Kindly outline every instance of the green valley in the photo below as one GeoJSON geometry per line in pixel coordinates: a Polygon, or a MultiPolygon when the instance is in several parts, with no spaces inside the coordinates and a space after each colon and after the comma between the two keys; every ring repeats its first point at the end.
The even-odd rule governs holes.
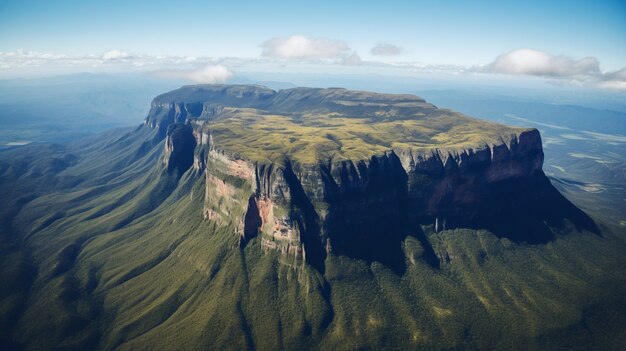
{"type": "Polygon", "coordinates": [[[542,350],[558,348],[620,350],[626,345],[626,255],[626,240],[619,228],[577,208],[553,187],[542,170],[543,156],[540,132],[478,120],[439,108],[415,96],[356,92],[339,88],[274,90],[258,86],[203,85],[185,87],[155,98],[144,124],[135,128],[118,129],[67,144],[28,145],[0,152],[0,338],[0,349],[221,350],[482,349],[542,350]]]}

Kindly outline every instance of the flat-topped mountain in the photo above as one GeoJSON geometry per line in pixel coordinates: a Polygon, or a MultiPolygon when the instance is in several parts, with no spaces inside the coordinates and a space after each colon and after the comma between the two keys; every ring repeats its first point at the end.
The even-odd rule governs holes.
{"type": "Polygon", "coordinates": [[[169,169],[181,173],[192,167],[206,177],[205,217],[217,223],[240,222],[241,245],[260,234],[262,246],[301,257],[323,272],[325,258],[331,251],[370,261],[380,261],[401,272],[405,266],[400,243],[411,233],[420,239],[426,250],[426,258],[436,267],[440,261],[418,228],[429,223],[435,231],[461,227],[486,228],[501,236],[518,241],[545,242],[553,238],[549,225],[559,225],[566,218],[578,226],[593,227],[592,222],[558,193],[542,172],[543,154],[539,132],[534,129],[515,128],[467,117],[449,110],[440,109],[416,96],[383,94],[334,88],[325,89],[299,88],[276,91],[260,86],[199,85],[185,87],[156,97],[144,125],[157,129],[158,138],[166,136],[165,163],[169,169]],[[247,209],[238,204],[243,201],[248,204],[247,209]]]}
{"type": "Polygon", "coordinates": [[[335,88],[323,89],[299,88],[276,91],[256,85],[203,85],[183,87],[155,98],[144,124],[132,130],[116,130],[69,145],[33,145],[0,153],[0,193],[5,206],[0,209],[0,278],[15,283],[0,286],[0,349],[382,349],[457,348],[506,349],[531,342],[539,349],[550,347],[552,341],[587,332],[601,312],[613,309],[605,303],[617,297],[586,287],[581,279],[596,279],[600,288],[622,273],[605,267],[623,262],[623,251],[601,237],[594,221],[562,196],[544,175],[542,140],[537,130],[490,123],[438,108],[416,96],[381,94],[335,88]],[[580,309],[594,303],[590,320],[580,309]],[[575,309],[567,302],[575,299],[582,302],[575,309]]]}

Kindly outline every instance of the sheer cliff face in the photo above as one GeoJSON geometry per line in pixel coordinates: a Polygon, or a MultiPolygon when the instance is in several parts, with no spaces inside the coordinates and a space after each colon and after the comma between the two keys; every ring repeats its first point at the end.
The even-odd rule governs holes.
{"type": "Polygon", "coordinates": [[[168,170],[169,171],[177,171],[181,173],[185,172],[194,162],[194,150],[196,146],[196,141],[193,135],[193,129],[188,125],[181,123],[172,123],[167,127],[164,155],[164,163],[168,170]]]}
{"type": "MultiPolygon", "coordinates": [[[[356,159],[338,157],[327,149],[316,155],[313,162],[302,162],[302,155],[286,148],[280,159],[270,159],[247,153],[247,149],[233,149],[231,140],[216,136],[211,122],[222,119],[229,108],[252,108],[286,115],[290,110],[302,124],[308,114],[333,112],[342,117],[354,118],[356,111],[373,124],[410,118],[433,119],[433,126],[440,126],[442,119],[450,130],[449,116],[417,97],[401,95],[381,95],[343,90],[292,89],[276,93],[263,87],[225,86],[174,92],[156,99],[145,125],[167,131],[164,161],[168,169],[189,170],[201,176],[206,185],[204,218],[217,224],[236,223],[240,247],[244,247],[255,237],[265,250],[276,250],[284,254],[286,264],[295,264],[305,261],[323,273],[325,257],[331,253],[380,262],[397,271],[403,271],[405,263],[401,243],[408,235],[417,237],[424,247],[424,258],[436,266],[440,262],[430,246],[425,232],[461,227],[489,229],[499,236],[534,243],[546,242],[552,238],[551,227],[572,223],[577,226],[592,227],[594,223],[554,189],[542,171],[543,155],[540,136],[537,130],[498,129],[500,136],[486,135],[482,142],[414,144],[379,141],[387,146],[386,150],[356,159]]],[[[420,138],[421,134],[409,130],[402,132],[420,138]]],[[[340,149],[347,142],[334,138],[340,149]]],[[[254,125],[255,119],[247,115],[247,123],[254,125]]],[[[281,137],[295,138],[291,131],[281,137]]],[[[260,156],[267,150],[257,149],[260,156]]],[[[441,133],[431,139],[442,139],[441,133]]],[[[376,138],[368,133],[364,138],[376,138]]]]}

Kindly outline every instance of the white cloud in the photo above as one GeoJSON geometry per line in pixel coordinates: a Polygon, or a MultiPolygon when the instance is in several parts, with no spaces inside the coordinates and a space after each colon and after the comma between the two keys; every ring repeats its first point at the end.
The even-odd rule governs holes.
{"type": "Polygon", "coordinates": [[[621,70],[610,72],[605,73],[603,76],[604,80],[622,81],[626,81],[626,68],[622,68],[621,70]]]}
{"type": "Polygon", "coordinates": [[[227,82],[233,75],[233,71],[222,65],[208,65],[200,69],[178,70],[162,70],[153,72],[154,75],[166,78],[173,78],[182,79],[204,84],[223,83],[227,82]]]}
{"type": "Polygon", "coordinates": [[[487,71],[497,73],[545,76],[560,77],[579,77],[592,76],[600,74],[599,63],[597,59],[592,57],[588,57],[578,60],[562,55],[554,55],[541,51],[529,49],[518,49],[499,56],[492,63],[487,66],[487,71]]]}
{"type": "MultiPolygon", "coordinates": [[[[208,57],[180,56],[159,56],[140,54],[130,54],[121,50],[112,50],[96,55],[72,56],[61,54],[48,53],[19,49],[14,51],[0,52],[0,76],[16,76],[21,72],[27,75],[36,72],[42,72],[55,73],[64,72],[122,71],[170,69],[172,67],[178,67],[191,70],[201,67],[220,64],[224,59],[208,57]]],[[[219,72],[215,71],[211,72],[207,71],[203,74],[207,76],[212,75],[217,76],[219,72]]]]}
{"type": "Polygon", "coordinates": [[[350,55],[346,56],[341,59],[341,64],[346,65],[358,65],[362,64],[362,60],[360,56],[355,52],[352,52],[350,55]]]}
{"type": "Polygon", "coordinates": [[[222,65],[209,65],[200,69],[190,71],[187,75],[187,79],[200,83],[223,83],[230,79],[233,75],[233,72],[226,67],[222,65]]]}
{"type": "Polygon", "coordinates": [[[199,83],[219,83],[228,81],[233,75],[233,69],[239,72],[260,70],[270,72],[287,68],[297,72],[308,70],[322,72],[381,72],[395,75],[428,73],[454,75],[496,73],[510,75],[540,76],[556,84],[585,86],[626,91],[626,68],[610,72],[601,72],[597,58],[590,57],[577,60],[566,56],[549,54],[541,51],[525,49],[515,50],[497,57],[492,63],[477,67],[428,64],[411,61],[382,62],[378,61],[365,61],[344,42],[327,39],[310,39],[300,36],[293,36],[288,38],[275,38],[264,43],[264,57],[253,58],[190,56],[149,55],[116,50],[111,50],[104,53],[78,56],[23,50],[0,52],[0,78],[84,72],[152,72],[161,76],[187,80],[199,83]]]}
{"type": "Polygon", "coordinates": [[[602,75],[602,81],[598,83],[599,87],[607,89],[620,90],[626,90],[626,68],[623,68],[620,70],[606,73],[602,75]]]}
{"type": "Polygon", "coordinates": [[[616,71],[603,73],[600,69],[599,59],[592,57],[586,57],[578,60],[564,55],[553,55],[543,51],[528,49],[518,49],[499,56],[491,63],[485,66],[471,69],[470,71],[519,75],[541,76],[560,79],[565,83],[572,85],[593,85],[601,88],[619,90],[626,90],[626,68],[616,71]]]}
{"type": "Polygon", "coordinates": [[[373,55],[380,56],[393,56],[398,55],[404,52],[404,48],[388,43],[380,43],[370,49],[370,53],[373,55]]]}
{"type": "Polygon", "coordinates": [[[261,44],[263,51],[262,55],[266,57],[285,59],[340,59],[350,55],[350,48],[345,42],[337,40],[324,38],[310,38],[300,35],[293,35],[289,37],[282,37],[270,39],[261,44]]]}
{"type": "Polygon", "coordinates": [[[604,89],[615,90],[622,90],[626,91],[626,81],[602,81],[597,84],[597,86],[604,89]]]}
{"type": "Polygon", "coordinates": [[[29,51],[22,49],[18,49],[14,51],[4,52],[0,52],[0,69],[9,69],[25,67],[36,65],[44,64],[48,62],[58,62],[67,59],[67,55],[62,55],[49,53],[45,53],[34,51],[29,51]]]}
{"type": "Polygon", "coordinates": [[[107,60],[112,60],[125,59],[130,57],[130,56],[127,52],[119,50],[114,49],[104,52],[102,55],[102,59],[107,60]]]}

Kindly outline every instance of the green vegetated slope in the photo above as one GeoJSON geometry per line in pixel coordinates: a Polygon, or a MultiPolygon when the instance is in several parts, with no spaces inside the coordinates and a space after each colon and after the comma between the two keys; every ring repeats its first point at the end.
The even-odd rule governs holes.
{"type": "Polygon", "coordinates": [[[117,131],[67,146],[31,146],[1,153],[0,164],[2,206],[0,221],[0,349],[250,349],[440,349],[461,348],[484,349],[622,349],[626,343],[625,317],[626,265],[624,236],[602,225],[602,236],[566,228],[551,242],[539,245],[518,244],[481,230],[457,229],[428,234],[428,239],[442,259],[441,268],[434,268],[423,261],[424,249],[417,239],[408,235],[401,245],[408,268],[401,276],[385,266],[331,254],[327,257],[324,275],[307,265],[294,265],[274,250],[264,250],[255,237],[241,250],[235,222],[219,226],[203,218],[205,178],[192,168],[183,174],[168,172],[162,161],[164,143],[154,141],[157,131],[143,126],[133,131],[117,131]]]}

